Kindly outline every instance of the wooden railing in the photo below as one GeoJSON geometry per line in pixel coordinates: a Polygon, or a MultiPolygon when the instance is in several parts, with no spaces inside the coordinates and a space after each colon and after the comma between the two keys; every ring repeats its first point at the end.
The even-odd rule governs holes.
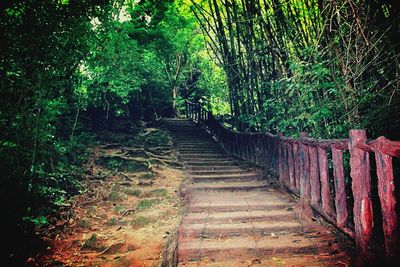
{"type": "Polygon", "coordinates": [[[350,130],[349,139],[342,139],[320,140],[307,137],[307,133],[302,133],[300,138],[296,139],[268,133],[254,133],[234,131],[222,125],[202,104],[186,101],[186,116],[204,127],[214,135],[226,151],[241,159],[245,160],[253,164],[270,170],[279,175],[280,184],[300,197],[301,206],[305,209],[311,207],[330,222],[349,236],[354,239],[357,253],[356,266],[367,266],[372,264],[380,247],[384,247],[386,259],[393,260],[399,257],[399,244],[400,234],[396,210],[395,182],[393,172],[392,157],[400,157],[400,142],[391,141],[382,137],[368,142],[365,130],[350,130]],[[382,219],[383,244],[379,244],[374,234],[374,220],[382,219]],[[371,173],[370,158],[371,152],[375,155],[377,184],[371,184],[371,173]],[[372,199],[379,199],[380,204],[378,208],[382,218],[374,217],[372,199]],[[373,196],[371,192],[372,187],[377,188],[378,196],[373,196]],[[350,177],[344,173],[350,169],[350,177]]]}

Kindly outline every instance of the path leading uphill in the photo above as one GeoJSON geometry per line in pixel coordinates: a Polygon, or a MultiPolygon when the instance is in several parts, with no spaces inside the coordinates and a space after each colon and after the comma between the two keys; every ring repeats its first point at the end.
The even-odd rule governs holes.
{"type": "Polygon", "coordinates": [[[315,223],[306,222],[298,219],[296,211],[296,203],[290,196],[279,189],[269,179],[264,179],[259,171],[241,167],[238,161],[231,157],[221,149],[216,141],[202,129],[190,121],[181,119],[170,119],[165,121],[166,126],[174,135],[176,148],[181,161],[185,164],[189,181],[184,189],[188,199],[187,211],[179,228],[178,255],[179,266],[338,266],[348,266],[349,258],[342,248],[341,244],[330,231],[315,223]]]}

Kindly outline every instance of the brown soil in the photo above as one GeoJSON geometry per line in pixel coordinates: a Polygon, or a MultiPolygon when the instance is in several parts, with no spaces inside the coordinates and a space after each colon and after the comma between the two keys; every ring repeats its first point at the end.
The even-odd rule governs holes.
{"type": "Polygon", "coordinates": [[[163,249],[169,237],[180,222],[178,189],[183,177],[182,171],[162,164],[151,164],[151,173],[130,171],[118,172],[112,172],[104,167],[94,163],[101,155],[119,155],[124,147],[109,148],[95,148],[91,168],[91,174],[83,184],[87,191],[76,198],[73,203],[72,216],[67,220],[60,220],[60,223],[47,231],[44,238],[49,242],[48,252],[29,260],[33,265],[40,266],[161,266],[163,249]]]}

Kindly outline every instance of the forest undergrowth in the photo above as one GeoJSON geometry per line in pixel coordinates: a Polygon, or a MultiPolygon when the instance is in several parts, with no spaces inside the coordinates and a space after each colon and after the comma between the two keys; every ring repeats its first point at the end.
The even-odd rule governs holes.
{"type": "Polygon", "coordinates": [[[127,131],[121,132],[101,131],[96,134],[97,143],[92,147],[88,161],[83,168],[84,172],[79,194],[71,197],[65,204],[63,209],[53,219],[50,223],[35,229],[38,238],[42,240],[42,249],[26,259],[26,265],[31,266],[86,266],[90,265],[113,266],[157,266],[161,265],[164,248],[168,240],[173,239],[180,216],[178,191],[182,178],[181,165],[176,159],[169,134],[158,127],[152,127],[143,123],[143,125],[132,127],[127,131]]]}

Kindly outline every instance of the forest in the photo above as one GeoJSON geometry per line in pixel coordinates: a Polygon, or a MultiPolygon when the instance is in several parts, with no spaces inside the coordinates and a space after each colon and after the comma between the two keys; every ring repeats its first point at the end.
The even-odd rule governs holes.
{"type": "Polygon", "coordinates": [[[8,249],[3,251],[5,259],[19,260],[27,255],[20,245],[38,238],[37,230],[54,224],[60,211],[67,209],[71,198],[84,192],[83,179],[87,174],[84,167],[105,130],[112,135],[167,117],[184,116],[184,100],[205,104],[227,127],[240,131],[280,133],[295,138],[305,131],[313,138],[347,138],[350,129],[366,129],[369,137],[385,136],[393,140],[400,140],[400,2],[393,0],[45,0],[7,0],[0,3],[0,202],[2,206],[2,229],[10,236],[8,249]]]}

